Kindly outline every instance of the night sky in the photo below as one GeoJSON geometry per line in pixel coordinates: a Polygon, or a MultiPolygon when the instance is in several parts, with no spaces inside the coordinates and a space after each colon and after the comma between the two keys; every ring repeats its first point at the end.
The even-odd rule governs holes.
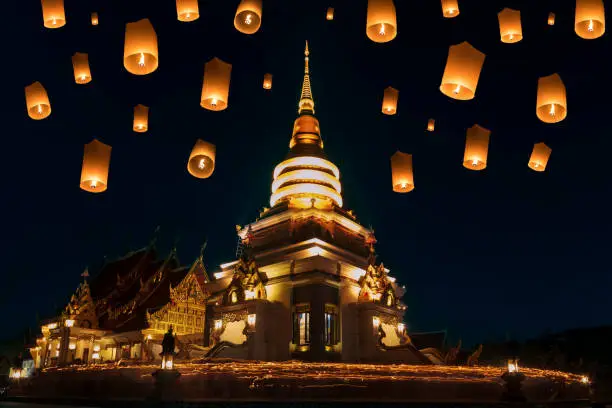
{"type": "Polygon", "coordinates": [[[449,336],[469,342],[540,335],[543,331],[611,323],[610,208],[609,157],[612,145],[610,104],[612,63],[609,33],[596,40],[582,40],[573,32],[574,0],[460,0],[460,17],[443,20],[439,1],[396,0],[399,36],[390,43],[376,45],[365,37],[366,0],[264,0],[262,28],[253,36],[236,32],[232,21],[239,0],[199,0],[201,19],[190,23],[177,22],[175,0],[86,1],[66,0],[67,25],[57,30],[44,29],[39,1],[27,0],[6,21],[4,64],[16,71],[5,80],[3,143],[2,292],[3,327],[0,338],[18,336],[27,325],[34,326],[37,311],[43,318],[67,303],[87,265],[94,274],[106,255],[109,260],[146,245],[160,225],[159,251],[164,257],[177,239],[181,263],[193,262],[204,239],[208,237],[205,261],[210,271],[233,259],[236,245],[235,225],[250,223],[269,202],[273,168],[286,156],[302,80],[304,39],[310,41],[312,88],[327,155],[340,168],[345,208],[353,209],[361,223],[376,229],[378,256],[405,287],[408,329],[415,331],[449,329],[449,336]],[[487,55],[474,101],[454,101],[438,91],[449,46],[466,40],[487,55]],[[122,63],[125,23],[149,17],[158,35],[160,62],[157,72],[141,77],[128,74],[122,63]],[[78,189],[84,144],[95,138],[113,146],[108,191],[95,195],[78,189]],[[214,113],[199,107],[204,63],[215,56],[233,64],[228,110],[214,113]],[[543,124],[535,115],[537,78],[558,72],[568,93],[568,118],[557,125],[543,124]],[[476,123],[492,130],[487,169],[477,173],[462,168],[466,129],[476,123]],[[185,164],[197,137],[217,144],[217,168],[210,179],[200,180],[188,175],[185,164]],[[415,191],[403,195],[392,193],[389,158],[397,149],[414,154],[415,191]],[[41,80],[51,99],[52,115],[36,122],[27,117],[22,87],[41,80]],[[500,43],[497,13],[504,7],[521,9],[524,40],[516,44],[500,43]],[[75,85],[70,57],[76,52],[89,52],[93,81],[87,85],[75,85]],[[546,173],[536,173],[526,166],[534,143],[543,141],[553,149],[546,173]],[[389,85],[400,90],[398,115],[391,117],[381,114],[382,92],[389,85]],[[142,134],[132,132],[133,105],[150,106],[149,132],[142,134]],[[274,74],[273,90],[264,92],[261,81],[265,72],[274,74]],[[101,25],[92,28],[89,17],[91,11],[98,11],[101,25]],[[328,5],[336,8],[334,22],[324,20],[328,5]],[[436,132],[425,132],[428,118],[436,118],[436,132]],[[556,26],[546,25],[549,11],[557,13],[556,26]]]}

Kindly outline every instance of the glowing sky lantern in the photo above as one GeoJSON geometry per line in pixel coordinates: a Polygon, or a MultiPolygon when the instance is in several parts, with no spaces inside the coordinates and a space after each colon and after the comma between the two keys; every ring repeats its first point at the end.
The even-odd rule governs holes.
{"type": "Polygon", "coordinates": [[[236,12],[234,20],[234,25],[237,30],[245,34],[253,34],[258,31],[261,25],[262,15],[262,0],[241,0],[236,12]]]}
{"type": "Polygon", "coordinates": [[[41,0],[43,17],[44,27],[52,29],[56,28],[60,28],[66,24],[66,20],[64,6],[64,0],[41,0]]]}
{"type": "Polygon", "coordinates": [[[435,121],[433,118],[428,120],[427,129],[429,132],[433,132],[435,129],[435,121]]]}
{"type": "Polygon", "coordinates": [[[508,8],[504,8],[498,15],[501,41],[505,43],[514,43],[519,42],[523,38],[522,31],[520,12],[519,10],[515,10],[508,8]]]}
{"type": "Polygon", "coordinates": [[[136,22],[126,24],[124,51],[124,65],[127,71],[136,75],[145,75],[154,72],[158,66],[158,45],[156,32],[148,19],[143,19],[136,22]]]}
{"type": "Polygon", "coordinates": [[[94,193],[100,193],[106,190],[108,185],[108,177],[111,153],[112,147],[94,139],[90,143],[85,144],[80,186],[83,190],[94,193]]]}
{"type": "Polygon", "coordinates": [[[215,166],[216,146],[200,139],[199,138],[191,152],[187,166],[188,172],[195,177],[203,179],[210,177],[214,170],[215,166]]]}
{"type": "Polygon", "coordinates": [[[393,0],[368,0],[367,16],[366,33],[369,39],[378,43],[384,43],[393,40],[397,34],[397,29],[396,12],[393,0]]]}
{"type": "Polygon", "coordinates": [[[546,167],[552,151],[553,150],[543,143],[535,143],[532,153],[529,160],[528,166],[535,171],[541,172],[545,171],[546,167]]]}
{"type": "Polygon", "coordinates": [[[556,123],[564,120],[567,115],[567,106],[566,89],[559,75],[555,73],[549,76],[539,78],[538,83],[536,113],[540,120],[546,123],[556,123]]]}
{"type": "Polygon", "coordinates": [[[326,18],[329,22],[330,21],[334,19],[334,8],[332,7],[330,7],[327,9],[326,18]]]}
{"type": "Polygon", "coordinates": [[[392,178],[393,192],[406,193],[412,191],[414,188],[414,180],[412,159],[412,155],[398,151],[391,156],[392,178]]]}
{"type": "Polygon", "coordinates": [[[271,89],[272,87],[272,74],[268,73],[267,72],[264,76],[263,84],[263,88],[267,90],[271,89]]]}
{"type": "Polygon", "coordinates": [[[99,24],[99,20],[98,13],[96,12],[92,12],[91,15],[91,22],[92,26],[97,26],[99,24]]]}
{"type": "Polygon", "coordinates": [[[382,106],[382,112],[387,115],[395,115],[397,111],[399,92],[398,90],[391,87],[387,87],[384,91],[382,106]]]}
{"type": "Polygon", "coordinates": [[[198,0],[176,0],[177,16],[178,20],[184,22],[188,22],[196,20],[199,18],[199,11],[198,0]]]}
{"type": "Polygon", "coordinates": [[[40,120],[49,116],[51,112],[51,108],[48,95],[43,85],[39,82],[35,82],[32,84],[25,87],[25,91],[26,105],[29,117],[35,120],[40,120]]]}
{"type": "Polygon", "coordinates": [[[147,132],[148,128],[148,119],[149,107],[140,104],[134,107],[133,131],[141,133],[147,132]]]}
{"type": "Polygon", "coordinates": [[[217,58],[214,58],[205,64],[205,68],[202,92],[200,105],[206,109],[216,111],[227,109],[232,66],[217,58]]]}
{"type": "Polygon", "coordinates": [[[443,16],[446,18],[452,18],[458,16],[460,13],[459,9],[458,0],[441,0],[442,6],[443,16]]]}
{"type": "Polygon", "coordinates": [[[459,44],[450,46],[447,61],[441,83],[440,87],[440,91],[444,94],[454,99],[461,100],[469,100],[474,99],[480,74],[485,58],[485,54],[479,51],[467,42],[464,42],[459,44]]]}
{"type": "Polygon", "coordinates": [[[482,170],[486,168],[487,164],[487,160],[489,140],[491,131],[476,124],[467,130],[466,142],[464,155],[463,166],[468,169],[473,170],[482,170]]]}
{"type": "Polygon", "coordinates": [[[602,36],[605,31],[605,14],[603,0],[576,0],[575,27],[575,31],[580,38],[589,39],[595,39],[602,36]]]}
{"type": "Polygon", "coordinates": [[[548,21],[547,19],[548,25],[553,26],[555,23],[555,14],[552,12],[550,12],[548,16],[548,21]]]}
{"type": "Polygon", "coordinates": [[[72,61],[75,80],[76,84],[85,84],[90,83],[92,79],[88,58],[88,54],[84,53],[80,53],[76,52],[72,57],[72,61]]]}

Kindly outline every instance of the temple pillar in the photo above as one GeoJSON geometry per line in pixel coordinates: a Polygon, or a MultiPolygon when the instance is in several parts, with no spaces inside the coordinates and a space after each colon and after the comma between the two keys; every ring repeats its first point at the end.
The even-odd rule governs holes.
{"type": "Polygon", "coordinates": [[[69,327],[62,326],[60,329],[60,333],[61,337],[59,338],[59,342],[60,346],[58,360],[58,365],[63,365],[67,364],[68,360],[68,353],[70,352],[69,348],[70,340],[70,335],[71,331],[69,327]]]}

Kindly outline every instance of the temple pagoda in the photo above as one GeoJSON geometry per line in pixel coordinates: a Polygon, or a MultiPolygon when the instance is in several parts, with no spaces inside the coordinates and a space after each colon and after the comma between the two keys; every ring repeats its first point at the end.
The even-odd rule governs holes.
{"type": "Polygon", "coordinates": [[[295,359],[324,361],[431,363],[412,343],[403,320],[406,307],[400,300],[404,292],[382,263],[377,262],[374,232],[361,225],[351,211],[344,210],[339,168],[328,159],[325,152],[311,87],[308,43],[306,43],[304,77],[287,157],[274,168],[269,207],[264,210],[256,221],[237,229],[240,243],[236,260],[221,265],[219,271],[209,276],[204,266],[202,253],[190,266],[180,266],[174,249],[165,259],[158,259],[152,245],[105,265],[89,283],[83,282],[62,314],[43,323],[41,336],[32,352],[38,366],[104,361],[158,359],[163,335],[171,325],[176,335],[178,352],[176,359],[225,357],[272,361],[295,359]]]}

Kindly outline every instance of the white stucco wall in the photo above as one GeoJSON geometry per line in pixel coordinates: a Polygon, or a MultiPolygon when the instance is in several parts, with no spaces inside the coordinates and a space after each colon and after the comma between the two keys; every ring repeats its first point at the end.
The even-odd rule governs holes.
{"type": "Polygon", "coordinates": [[[247,338],[243,333],[243,331],[246,325],[246,321],[242,320],[237,321],[226,323],[225,329],[220,336],[220,341],[227,341],[236,344],[241,344],[245,342],[247,338]]]}

